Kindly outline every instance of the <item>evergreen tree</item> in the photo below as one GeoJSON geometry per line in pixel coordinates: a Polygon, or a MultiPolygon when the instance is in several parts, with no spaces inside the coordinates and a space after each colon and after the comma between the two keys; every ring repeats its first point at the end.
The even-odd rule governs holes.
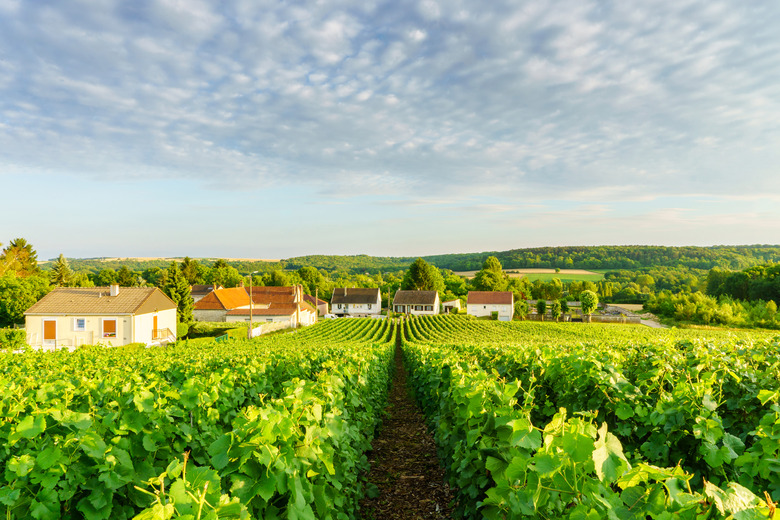
{"type": "Polygon", "coordinates": [[[197,260],[191,259],[188,256],[183,259],[181,266],[181,270],[183,275],[189,284],[192,285],[198,283],[200,276],[199,262],[197,260]]]}
{"type": "Polygon", "coordinates": [[[163,292],[171,298],[177,305],[177,317],[178,323],[191,323],[193,320],[193,310],[194,304],[191,295],[191,290],[190,285],[184,277],[175,261],[173,261],[168,269],[168,274],[165,285],[163,287],[163,292]]]}
{"type": "Polygon", "coordinates": [[[60,254],[57,260],[53,265],[50,275],[50,279],[51,283],[59,287],[63,287],[70,286],[74,280],[75,274],[70,267],[67,260],[63,254],[60,254]]]}
{"type": "Polygon", "coordinates": [[[19,276],[26,277],[40,274],[41,271],[37,263],[37,254],[30,244],[23,238],[18,238],[11,241],[7,247],[2,252],[0,256],[0,263],[5,265],[4,271],[13,271],[19,276]]]}
{"type": "Polygon", "coordinates": [[[438,268],[426,262],[421,258],[417,258],[411,265],[409,269],[406,273],[400,287],[405,290],[433,290],[439,292],[444,292],[445,288],[444,280],[438,268]]]}

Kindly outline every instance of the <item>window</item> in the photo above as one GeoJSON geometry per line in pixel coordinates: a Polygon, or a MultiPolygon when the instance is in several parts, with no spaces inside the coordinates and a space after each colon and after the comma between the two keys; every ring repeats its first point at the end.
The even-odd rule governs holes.
{"type": "Polygon", "coordinates": [[[431,311],[433,310],[433,306],[431,305],[426,305],[425,308],[426,311],[431,311]]]}
{"type": "Polygon", "coordinates": [[[85,331],[86,329],[86,322],[85,318],[74,318],[74,331],[85,331]]]}
{"type": "Polygon", "coordinates": [[[372,309],[372,304],[367,304],[367,307],[369,310],[372,309]]]}
{"type": "Polygon", "coordinates": [[[338,309],[342,309],[342,304],[338,304],[337,307],[338,309]]]}
{"type": "Polygon", "coordinates": [[[114,319],[109,320],[108,318],[103,321],[103,338],[116,338],[116,320],[114,319]]]}
{"type": "Polygon", "coordinates": [[[415,305],[414,310],[419,311],[423,310],[422,309],[422,306],[420,305],[415,305]]]}

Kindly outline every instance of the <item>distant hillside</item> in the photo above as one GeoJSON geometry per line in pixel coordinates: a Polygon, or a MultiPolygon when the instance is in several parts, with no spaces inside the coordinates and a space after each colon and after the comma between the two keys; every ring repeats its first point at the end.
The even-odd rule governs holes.
{"type": "MultiPolygon", "coordinates": [[[[634,269],[643,267],[680,266],[707,270],[715,267],[731,270],[740,270],[761,264],[780,262],[780,245],[719,246],[703,247],[687,246],[678,247],[638,246],[592,246],[548,247],[424,256],[422,258],[440,268],[456,271],[477,271],[488,256],[497,256],[505,269],[532,268],[591,269],[634,269]]],[[[280,260],[225,259],[242,274],[254,271],[266,272],[275,269],[295,270],[305,265],[329,271],[367,272],[371,273],[406,270],[416,257],[378,257],[366,255],[309,255],[280,260]]],[[[170,264],[171,259],[127,258],[113,259],[68,259],[73,269],[95,272],[109,268],[117,270],[124,265],[135,272],[154,267],[163,268],[170,264]]],[[[197,260],[210,267],[215,258],[197,260]]],[[[50,269],[52,264],[43,264],[42,269],[50,269]]]]}

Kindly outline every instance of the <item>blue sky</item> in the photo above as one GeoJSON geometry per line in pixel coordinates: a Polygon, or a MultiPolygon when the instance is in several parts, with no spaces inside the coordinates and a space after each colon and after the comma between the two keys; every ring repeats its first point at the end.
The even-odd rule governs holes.
{"type": "Polygon", "coordinates": [[[420,255],[554,245],[641,244],[684,245],[779,243],[780,227],[780,3],[745,0],[618,2],[578,0],[493,1],[489,2],[376,0],[307,1],[97,0],[44,1],[0,0],[0,243],[24,236],[39,251],[39,258],[107,256],[202,256],[281,258],[304,254],[420,255]]]}

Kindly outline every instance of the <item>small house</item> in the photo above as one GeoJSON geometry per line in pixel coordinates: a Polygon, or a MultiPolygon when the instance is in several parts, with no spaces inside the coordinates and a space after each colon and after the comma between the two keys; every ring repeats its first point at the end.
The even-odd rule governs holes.
{"type": "Polygon", "coordinates": [[[331,300],[331,312],[338,316],[356,316],[360,317],[373,316],[381,314],[381,294],[379,288],[335,288],[331,300]]]}
{"type": "Polygon", "coordinates": [[[24,313],[27,333],[27,343],[34,348],[52,349],[63,348],[72,349],[81,345],[106,344],[112,346],[118,346],[134,343],[143,343],[149,345],[170,343],[176,341],[177,305],[157,287],[123,287],[112,285],[108,287],[57,287],[32,306],[24,313]]]}
{"type": "Polygon", "coordinates": [[[437,291],[405,290],[398,290],[395,295],[393,301],[393,311],[397,313],[416,315],[432,315],[439,314],[440,310],[440,299],[437,291]]]}
{"type": "Polygon", "coordinates": [[[492,316],[495,311],[499,321],[511,321],[514,314],[514,308],[513,293],[510,291],[469,291],[467,299],[467,314],[478,317],[492,316]]]}

